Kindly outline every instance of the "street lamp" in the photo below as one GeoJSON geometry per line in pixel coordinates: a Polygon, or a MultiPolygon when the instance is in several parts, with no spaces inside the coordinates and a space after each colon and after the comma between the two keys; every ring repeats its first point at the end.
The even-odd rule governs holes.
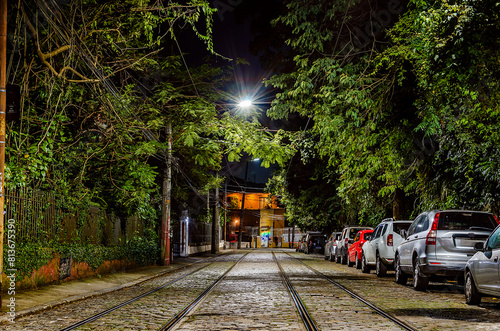
{"type": "Polygon", "coordinates": [[[243,109],[249,108],[253,105],[252,100],[248,99],[247,99],[240,101],[238,105],[241,108],[245,108],[243,109]]]}

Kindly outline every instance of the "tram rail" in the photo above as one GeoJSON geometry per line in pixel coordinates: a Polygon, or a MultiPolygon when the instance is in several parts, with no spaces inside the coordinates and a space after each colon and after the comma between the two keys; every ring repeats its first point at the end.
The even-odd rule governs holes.
{"type": "Polygon", "coordinates": [[[302,300],[280,264],[274,252],[272,252],[273,258],[277,265],[284,283],[288,290],[295,304],[301,318],[305,326],[308,331],[314,331],[319,330],[316,324],[310,315],[302,300]]]}
{"type": "Polygon", "coordinates": [[[206,296],[226,277],[228,273],[246,257],[250,253],[246,253],[236,261],[236,263],[232,266],[214,282],[194,300],[190,303],[181,311],[176,315],[168,322],[158,329],[158,331],[164,331],[171,330],[181,322],[183,318],[187,315],[194,309],[195,309],[198,304],[203,301],[206,296]]]}
{"type": "MultiPolygon", "coordinates": [[[[138,301],[159,291],[178,282],[183,279],[196,273],[214,264],[215,262],[210,262],[203,266],[183,275],[141,294],[105,310],[62,329],[59,331],[68,331],[76,329],[82,326],[93,322],[107,315],[128,305],[138,301]]],[[[200,262],[197,262],[164,274],[163,276],[173,273],[177,272],[188,267],[195,265],[200,262]]],[[[246,254],[245,253],[224,275],[236,265],[246,254]]],[[[208,294],[208,289],[202,293],[208,294]]],[[[214,288],[213,283],[211,288],[214,288]]],[[[222,280],[220,277],[218,281],[222,280]]]]}
{"type": "Polygon", "coordinates": [[[339,283],[331,279],[331,278],[317,270],[306,264],[301,260],[293,256],[286,252],[285,254],[291,258],[296,260],[320,277],[326,280],[348,294],[353,298],[361,302],[373,310],[373,311],[396,324],[405,330],[412,331],[418,330],[404,321],[398,318],[378,307],[366,299],[352,291],[347,288],[339,283]]]}

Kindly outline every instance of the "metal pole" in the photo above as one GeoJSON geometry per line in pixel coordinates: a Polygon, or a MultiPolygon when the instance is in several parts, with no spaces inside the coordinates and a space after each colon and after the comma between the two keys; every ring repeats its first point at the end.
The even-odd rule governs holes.
{"type": "Polygon", "coordinates": [[[0,0],[0,81],[0,308],[2,301],[2,297],[1,293],[2,289],[2,283],[1,276],[3,272],[4,221],[4,180],[5,158],[5,139],[6,125],[5,121],[6,109],[6,67],[7,57],[6,53],[7,43],[7,0],[0,0]]]}

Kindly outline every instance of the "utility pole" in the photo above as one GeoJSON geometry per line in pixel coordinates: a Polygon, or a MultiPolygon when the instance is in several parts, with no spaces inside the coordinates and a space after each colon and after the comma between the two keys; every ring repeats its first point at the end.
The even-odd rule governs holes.
{"type": "Polygon", "coordinates": [[[227,229],[227,190],[227,177],[225,180],[224,203],[223,205],[224,207],[224,248],[226,247],[227,229]]]}
{"type": "MultiPolygon", "coordinates": [[[[219,189],[217,185],[215,192],[214,207],[214,213],[212,225],[212,232],[211,249],[211,254],[215,254],[220,251],[219,250],[219,189]]],[[[216,178],[218,179],[218,174],[216,174],[216,178]]]]}
{"type": "Polygon", "coordinates": [[[243,224],[244,208],[245,200],[245,196],[247,184],[247,179],[249,162],[250,161],[246,161],[245,172],[244,188],[243,189],[241,207],[240,215],[239,230],[238,238],[237,249],[241,249],[242,234],[243,224]]]}
{"type": "MultiPolygon", "coordinates": [[[[3,272],[4,221],[4,180],[5,158],[5,142],[6,122],[6,77],[7,47],[7,0],[0,0],[0,276],[1,276],[3,272]]],[[[0,308],[2,304],[2,282],[1,277],[0,278],[0,308]]]]}
{"type": "Polygon", "coordinates": [[[162,213],[161,236],[161,261],[163,265],[168,266],[173,260],[171,256],[170,245],[170,231],[171,233],[170,225],[171,193],[171,177],[172,155],[172,128],[170,122],[167,126],[168,145],[167,158],[167,168],[164,174],[162,192],[162,213]]]}

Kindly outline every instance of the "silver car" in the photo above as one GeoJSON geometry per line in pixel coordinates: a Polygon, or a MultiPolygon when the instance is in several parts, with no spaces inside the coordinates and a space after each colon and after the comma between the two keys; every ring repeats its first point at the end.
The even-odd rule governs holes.
{"type": "Polygon", "coordinates": [[[456,278],[461,282],[467,260],[475,254],[474,245],[479,242],[484,242],[495,228],[497,223],[493,214],[484,212],[456,210],[436,210],[422,213],[412,222],[406,238],[397,248],[395,258],[395,274],[396,282],[400,284],[406,284],[409,275],[413,275],[413,287],[417,290],[423,290],[427,288],[430,277],[437,278],[456,278]]]}
{"type": "Polygon", "coordinates": [[[325,254],[325,260],[330,260],[333,262],[335,259],[335,255],[336,243],[340,238],[342,233],[340,232],[333,232],[330,236],[326,244],[325,245],[324,256],[325,254]]]}
{"type": "Polygon", "coordinates": [[[362,248],[361,265],[361,269],[363,273],[369,273],[371,269],[375,267],[377,277],[382,277],[386,275],[387,270],[392,270],[396,249],[403,241],[412,221],[402,220],[397,221],[392,218],[388,218],[381,221],[381,222],[375,229],[370,240],[364,243],[362,248]]]}
{"type": "Polygon", "coordinates": [[[500,296],[500,226],[498,226],[489,237],[485,244],[481,243],[476,244],[475,247],[478,251],[467,263],[465,267],[465,295],[466,303],[470,305],[478,305],[481,301],[481,296],[500,296]]]}

